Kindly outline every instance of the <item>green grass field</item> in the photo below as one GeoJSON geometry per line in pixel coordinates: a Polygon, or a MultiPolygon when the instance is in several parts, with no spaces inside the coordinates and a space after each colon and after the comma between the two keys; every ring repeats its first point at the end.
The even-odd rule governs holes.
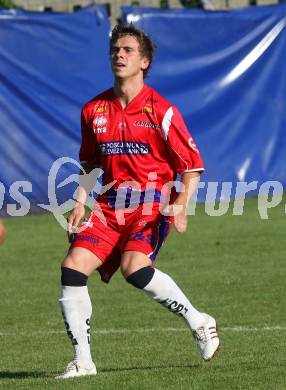
{"type": "Polygon", "coordinates": [[[285,236],[285,198],[282,204],[272,209],[268,220],[261,220],[257,210],[257,198],[246,201],[245,213],[241,216],[232,216],[230,212],[222,217],[210,217],[204,212],[203,205],[198,206],[196,215],[191,217],[188,233],[182,236],[173,231],[161,252],[157,264],[158,268],[170,274],[199,309],[215,316],[219,324],[221,343],[220,353],[210,362],[206,363],[201,360],[192,336],[182,319],[160,307],[142,292],[127,284],[118,272],[109,285],[102,284],[97,274],[90,277],[89,288],[94,306],[92,350],[98,370],[96,377],[58,381],[53,378],[64,369],[72,354],[72,349],[64,330],[58,302],[59,293],[60,265],[68,246],[65,233],[51,215],[36,216],[6,220],[8,235],[6,242],[0,249],[0,284],[1,288],[0,311],[0,388],[7,389],[133,389],[145,390],[216,389],[286,389],[286,348],[285,261],[286,257],[285,236]]]}

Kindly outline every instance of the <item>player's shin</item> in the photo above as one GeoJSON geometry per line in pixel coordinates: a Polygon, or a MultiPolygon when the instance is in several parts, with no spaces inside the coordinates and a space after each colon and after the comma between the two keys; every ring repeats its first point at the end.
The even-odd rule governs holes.
{"type": "Polygon", "coordinates": [[[62,280],[60,304],[68,336],[71,340],[74,350],[74,360],[82,364],[83,366],[88,367],[93,364],[90,349],[90,324],[92,312],[92,307],[87,286],[87,276],[77,271],[67,268],[62,268],[62,280]]]}
{"type": "Polygon", "coordinates": [[[144,267],[134,273],[127,278],[127,281],[136,287],[144,290],[156,301],[161,304],[174,313],[184,317],[184,318],[191,329],[198,329],[204,321],[203,315],[198,310],[197,311],[171,277],[157,269],[149,267],[144,267]]]}

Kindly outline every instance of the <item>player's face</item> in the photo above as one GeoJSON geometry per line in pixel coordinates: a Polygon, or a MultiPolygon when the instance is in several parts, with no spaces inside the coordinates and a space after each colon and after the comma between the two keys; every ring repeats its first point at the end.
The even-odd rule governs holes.
{"type": "Polygon", "coordinates": [[[143,70],[147,68],[149,64],[149,60],[141,55],[139,48],[139,44],[137,40],[133,36],[127,35],[118,39],[111,48],[110,53],[112,70],[115,77],[121,79],[125,79],[140,75],[141,73],[143,77],[143,70]]]}

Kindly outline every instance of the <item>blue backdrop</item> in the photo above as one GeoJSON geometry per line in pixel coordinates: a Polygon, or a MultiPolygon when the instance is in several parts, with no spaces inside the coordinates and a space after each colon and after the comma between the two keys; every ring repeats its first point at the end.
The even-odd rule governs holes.
{"type": "Polygon", "coordinates": [[[177,10],[166,10],[131,7],[123,7],[123,19],[132,22],[150,34],[158,46],[157,54],[151,74],[150,83],[180,108],[193,135],[200,147],[206,166],[206,172],[202,179],[206,181],[227,181],[235,183],[239,181],[257,181],[261,183],[267,180],[280,181],[285,187],[286,181],[286,5],[265,6],[218,12],[191,9],[177,10]]]}
{"type": "MultiPolygon", "coordinates": [[[[48,173],[54,161],[60,157],[67,156],[77,159],[80,140],[80,111],[83,104],[102,90],[108,88],[112,81],[108,57],[108,36],[111,29],[105,6],[92,6],[73,13],[49,13],[29,12],[18,10],[0,11],[0,130],[1,134],[0,153],[0,181],[5,185],[5,198],[1,213],[6,213],[6,203],[15,203],[8,191],[14,181],[28,181],[32,183],[32,191],[24,195],[30,199],[34,211],[38,203],[47,203],[48,181],[48,173]]],[[[59,181],[78,168],[70,164],[65,164],[59,172],[57,180],[59,181]]],[[[61,198],[70,196],[70,189],[67,185],[60,195],[61,198]]]]}
{"type": "MultiPolygon", "coordinates": [[[[151,34],[158,47],[157,53],[148,83],[179,107],[202,152],[206,167],[205,181],[256,181],[276,180],[286,185],[286,164],[285,160],[286,144],[286,68],[286,5],[263,7],[254,7],[224,12],[216,12],[200,10],[165,10],[136,7],[126,7],[122,8],[124,20],[131,21],[151,34]]],[[[92,6],[71,14],[26,12],[20,10],[0,11],[0,130],[1,134],[0,153],[0,211],[5,214],[7,203],[16,203],[12,185],[16,180],[32,182],[32,191],[27,186],[25,194],[35,208],[38,203],[47,203],[47,175],[54,161],[63,156],[77,158],[80,139],[79,117],[82,104],[113,83],[108,60],[108,43],[110,26],[104,6],[92,6]]],[[[61,180],[77,169],[71,164],[65,164],[57,180],[61,180]]],[[[63,198],[70,195],[70,187],[66,186],[62,191],[63,198]]]]}

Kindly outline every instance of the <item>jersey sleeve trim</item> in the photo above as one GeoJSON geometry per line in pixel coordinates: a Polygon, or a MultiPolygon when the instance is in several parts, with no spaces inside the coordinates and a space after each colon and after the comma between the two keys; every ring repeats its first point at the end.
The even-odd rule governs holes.
{"type": "Polygon", "coordinates": [[[181,155],[171,146],[170,142],[168,142],[168,134],[172,123],[171,121],[174,114],[173,108],[171,105],[166,112],[164,116],[162,121],[163,137],[165,141],[166,141],[168,145],[173,151],[182,161],[186,166],[186,170],[188,170],[188,167],[189,165],[187,161],[183,159],[181,155]]]}
{"type": "Polygon", "coordinates": [[[173,110],[172,105],[166,112],[163,118],[162,122],[163,136],[165,141],[167,141],[168,135],[169,130],[171,125],[171,120],[174,113],[173,110]]]}
{"type": "Polygon", "coordinates": [[[194,169],[186,170],[182,173],[191,172],[202,172],[206,169],[204,168],[196,168],[194,169]]]}

